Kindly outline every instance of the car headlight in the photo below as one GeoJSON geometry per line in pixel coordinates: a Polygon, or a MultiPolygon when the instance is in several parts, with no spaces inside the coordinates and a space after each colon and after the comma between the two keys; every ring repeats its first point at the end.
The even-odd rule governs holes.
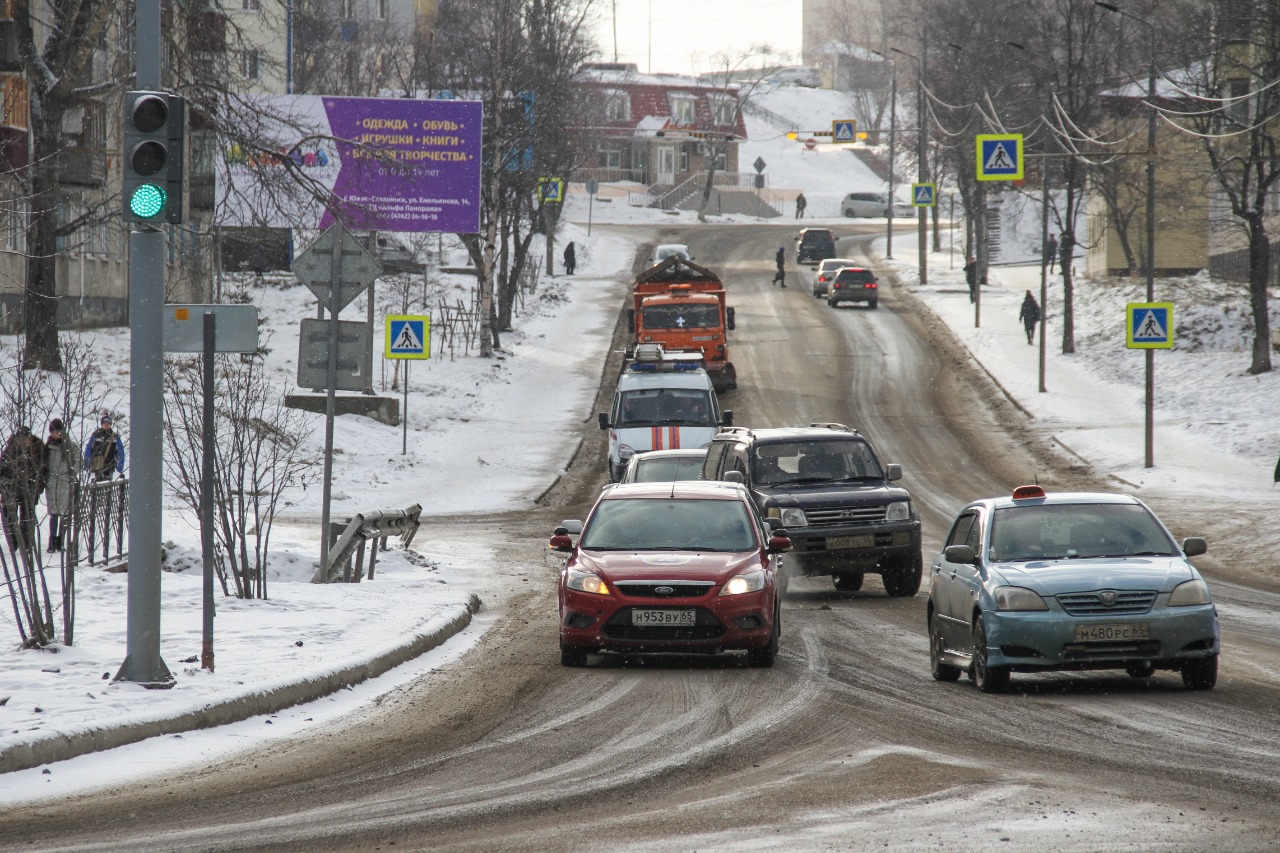
{"type": "Polygon", "coordinates": [[[796,508],[782,508],[774,506],[770,506],[767,511],[767,517],[779,519],[783,527],[794,527],[809,526],[806,518],[802,509],[796,508]]]}
{"type": "Polygon", "coordinates": [[[761,569],[733,577],[721,590],[720,595],[735,595],[758,591],[764,588],[765,582],[765,574],[761,569]]]}
{"type": "Polygon", "coordinates": [[[1209,604],[1211,600],[1207,585],[1202,579],[1196,579],[1180,583],[1170,595],[1169,606],[1173,607],[1209,604]]]}
{"type": "Polygon", "coordinates": [[[606,583],[595,574],[569,569],[566,585],[571,589],[588,593],[607,596],[611,594],[606,583]]]}
{"type": "Polygon", "coordinates": [[[1040,595],[1027,588],[1009,586],[997,588],[995,595],[997,609],[1003,611],[1041,611],[1048,610],[1048,607],[1040,595]]]}
{"type": "Polygon", "coordinates": [[[885,519],[887,522],[904,521],[909,520],[911,516],[911,506],[910,501],[900,501],[887,504],[885,519]]]}

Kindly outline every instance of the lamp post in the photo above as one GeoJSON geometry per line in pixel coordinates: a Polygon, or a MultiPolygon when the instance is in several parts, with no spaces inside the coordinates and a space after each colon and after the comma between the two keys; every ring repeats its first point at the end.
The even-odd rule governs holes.
{"type": "Polygon", "coordinates": [[[888,203],[886,237],[886,260],[892,260],[894,205],[896,197],[895,157],[896,143],[896,112],[897,78],[896,63],[893,59],[878,51],[871,48],[870,52],[888,61],[892,67],[889,144],[888,187],[888,203]]]}
{"type": "MultiPolygon", "coordinates": [[[[923,81],[924,65],[920,58],[903,50],[891,47],[890,51],[909,57],[917,62],[917,79],[918,171],[918,183],[927,183],[927,123],[924,110],[924,90],[923,81]]],[[[919,275],[921,284],[927,284],[927,231],[926,208],[922,207],[918,209],[918,231],[919,275]]]]}
{"type": "MultiPolygon", "coordinates": [[[[1154,25],[1145,19],[1124,11],[1111,3],[1094,0],[1094,5],[1132,20],[1147,27],[1149,36],[1149,60],[1147,94],[1149,110],[1147,130],[1146,197],[1146,239],[1146,298],[1148,302],[1154,302],[1155,228],[1155,199],[1156,83],[1156,37],[1154,25]]],[[[1146,348],[1145,409],[1145,468],[1154,467],[1153,443],[1154,397],[1154,351],[1146,348]]]]}

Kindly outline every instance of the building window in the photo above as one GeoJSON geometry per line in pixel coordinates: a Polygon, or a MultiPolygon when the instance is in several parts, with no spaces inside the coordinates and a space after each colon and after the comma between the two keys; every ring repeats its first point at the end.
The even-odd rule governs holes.
{"type": "Polygon", "coordinates": [[[242,0],[242,10],[257,11],[260,7],[260,0],[242,0]]]}
{"type": "Polygon", "coordinates": [[[696,97],[689,95],[681,95],[671,94],[669,98],[671,117],[678,124],[696,124],[696,97]]]}
{"type": "Polygon", "coordinates": [[[342,0],[341,5],[341,17],[345,19],[355,18],[355,5],[354,0],[342,0]]]}
{"type": "Polygon", "coordinates": [[[377,17],[382,20],[385,20],[389,18],[389,0],[377,0],[376,9],[377,7],[377,17]]]}
{"type": "Polygon", "coordinates": [[[1250,118],[1250,88],[1248,79],[1235,79],[1227,81],[1227,101],[1225,111],[1232,122],[1241,125],[1248,125],[1250,118]]]}
{"type": "Polygon", "coordinates": [[[721,95],[722,96],[710,96],[714,124],[718,126],[736,126],[737,101],[734,97],[721,95]]]}
{"type": "Polygon", "coordinates": [[[244,78],[251,80],[257,80],[261,78],[260,67],[260,51],[256,49],[251,49],[242,53],[242,74],[244,78]]]}
{"type": "Polygon", "coordinates": [[[606,102],[606,119],[610,121],[626,121],[630,120],[630,97],[625,93],[615,93],[608,96],[606,102]]]}
{"type": "Polygon", "coordinates": [[[616,146],[606,145],[600,145],[598,148],[598,164],[600,168],[617,169],[622,169],[622,150],[616,146]]]}
{"type": "Polygon", "coordinates": [[[681,146],[679,152],[678,173],[687,173],[689,170],[689,152],[686,147],[681,146]]]}

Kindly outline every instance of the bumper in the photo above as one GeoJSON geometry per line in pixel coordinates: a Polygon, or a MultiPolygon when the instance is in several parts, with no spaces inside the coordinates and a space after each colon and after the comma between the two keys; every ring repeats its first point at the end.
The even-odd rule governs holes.
{"type": "Polygon", "coordinates": [[[761,649],[769,643],[773,628],[774,588],[768,587],[762,591],[734,596],[723,596],[713,593],[698,599],[652,599],[615,595],[601,596],[562,589],[560,600],[560,640],[563,645],[591,651],[609,651],[623,653],[656,652],[690,652],[711,653],[728,650],[761,649]],[[639,626],[631,624],[634,609],[655,610],[693,610],[697,621],[691,626],[639,626]]]}
{"type": "Polygon", "coordinates": [[[1176,669],[1183,663],[1219,654],[1219,626],[1213,604],[1181,608],[1159,608],[1142,615],[1093,618],[1073,617],[1059,610],[1014,613],[986,610],[983,615],[988,637],[988,661],[990,666],[1006,666],[1025,672],[1053,670],[1122,668],[1131,663],[1151,663],[1159,668],[1176,669]],[[1146,623],[1150,629],[1148,639],[1085,643],[1075,641],[1076,625],[1146,623]]]}
{"type": "Polygon", "coordinates": [[[870,302],[878,300],[878,289],[847,290],[843,289],[833,290],[828,292],[828,297],[830,301],[834,303],[847,302],[870,302]]]}
{"type": "Polygon", "coordinates": [[[808,576],[829,574],[835,571],[857,570],[875,572],[880,562],[886,558],[915,557],[921,553],[921,535],[919,521],[868,526],[807,528],[801,527],[787,528],[793,547],[790,555],[804,559],[786,561],[801,575],[808,576]],[[860,540],[856,544],[843,540],[856,539],[860,540]]]}

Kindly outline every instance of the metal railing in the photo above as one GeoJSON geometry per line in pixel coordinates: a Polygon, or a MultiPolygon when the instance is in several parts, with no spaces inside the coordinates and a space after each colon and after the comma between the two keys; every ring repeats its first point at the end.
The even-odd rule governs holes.
{"type": "MultiPolygon", "coordinates": [[[[375,510],[355,515],[347,524],[330,549],[328,565],[321,567],[315,578],[316,582],[326,583],[337,578],[340,568],[342,582],[359,582],[365,577],[364,560],[366,544],[373,542],[367,573],[367,579],[373,580],[378,550],[388,550],[385,539],[399,535],[403,549],[409,547],[420,525],[421,505],[415,504],[403,510],[375,510]],[[351,561],[355,557],[354,569],[351,561]]],[[[342,528],[342,523],[335,523],[331,528],[342,528]]]]}
{"type": "Polygon", "coordinates": [[[71,563],[79,564],[82,546],[86,566],[123,561],[127,555],[126,540],[126,520],[128,513],[128,479],[93,482],[86,485],[77,484],[73,486],[74,511],[69,540],[63,547],[71,563]]]}

